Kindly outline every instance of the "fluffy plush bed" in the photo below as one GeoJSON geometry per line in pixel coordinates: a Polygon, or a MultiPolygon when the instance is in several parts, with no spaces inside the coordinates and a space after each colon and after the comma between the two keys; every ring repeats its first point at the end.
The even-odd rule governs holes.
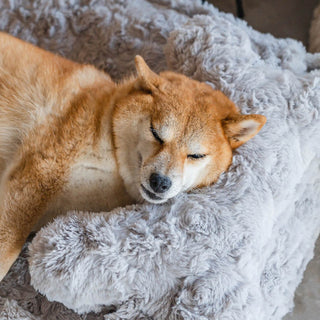
{"type": "Polygon", "coordinates": [[[157,206],[146,204],[117,209],[108,213],[87,213],[71,212],[69,216],[59,218],[39,232],[0,285],[0,313],[3,319],[215,319],[223,320],[280,319],[292,308],[294,292],[301,279],[307,263],[312,257],[315,242],[320,230],[320,113],[320,56],[308,54],[302,44],[290,39],[282,40],[254,31],[243,22],[218,11],[213,7],[194,0],[108,0],[84,1],[11,0],[0,4],[0,29],[74,60],[93,64],[105,70],[117,80],[133,71],[133,56],[141,54],[155,71],[169,68],[210,84],[225,93],[239,106],[243,113],[261,113],[267,117],[268,122],[258,136],[235,152],[232,166],[215,185],[189,194],[183,194],[166,204],[157,206]],[[32,288],[26,262],[28,254],[32,285],[51,300],[55,300],[80,313],[93,311],[81,316],[57,302],[50,302],[32,288]]]}

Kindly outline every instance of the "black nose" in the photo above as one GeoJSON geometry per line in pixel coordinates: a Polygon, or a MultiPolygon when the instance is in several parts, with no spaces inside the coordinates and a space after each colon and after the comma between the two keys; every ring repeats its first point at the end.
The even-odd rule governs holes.
{"type": "Polygon", "coordinates": [[[166,191],[171,187],[172,183],[170,179],[166,176],[156,173],[152,173],[149,179],[149,182],[151,187],[154,191],[158,193],[162,193],[166,191]]]}

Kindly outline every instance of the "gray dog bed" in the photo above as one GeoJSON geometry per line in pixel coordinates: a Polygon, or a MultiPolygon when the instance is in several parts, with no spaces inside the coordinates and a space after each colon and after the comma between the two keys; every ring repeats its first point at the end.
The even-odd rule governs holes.
{"type": "Polygon", "coordinates": [[[235,152],[232,167],[213,186],[182,195],[163,205],[157,206],[146,204],[117,209],[109,213],[83,213],[71,212],[69,216],[59,218],[38,233],[29,247],[31,283],[51,300],[55,300],[78,312],[93,312],[79,315],[57,302],[50,302],[30,286],[25,250],[0,286],[0,302],[2,319],[206,319],[232,320],[281,319],[293,306],[294,292],[301,279],[307,263],[312,257],[315,242],[320,230],[320,172],[319,168],[320,134],[320,56],[306,53],[305,48],[293,39],[281,40],[254,31],[243,22],[198,1],[142,0],[95,1],[73,0],[67,4],[63,1],[21,1],[2,2],[0,9],[0,29],[77,61],[91,63],[105,70],[118,79],[134,70],[133,56],[141,54],[155,71],[170,69],[210,84],[230,97],[244,113],[262,113],[269,119],[262,131],[253,139],[235,152]]]}

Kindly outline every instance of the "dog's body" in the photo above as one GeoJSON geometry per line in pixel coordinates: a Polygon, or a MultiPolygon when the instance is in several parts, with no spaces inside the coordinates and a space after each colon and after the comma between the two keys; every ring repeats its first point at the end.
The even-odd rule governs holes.
{"type": "MultiPolygon", "coordinates": [[[[0,41],[1,46],[0,67],[0,155],[2,180],[7,180],[20,162],[33,161],[34,170],[45,177],[29,177],[24,188],[46,189],[46,185],[37,186],[38,182],[54,178],[54,182],[48,181],[51,195],[45,205],[53,215],[72,209],[91,210],[106,210],[132,202],[118,173],[112,140],[111,124],[112,100],[116,87],[108,76],[92,67],[79,65],[47,52],[5,34],[1,34],[0,41]],[[106,119],[101,127],[102,117],[106,119]],[[50,206],[52,200],[55,206],[50,206]]],[[[27,168],[18,168],[27,176],[27,168]]],[[[1,190],[1,195],[5,194],[6,190],[1,190]]],[[[7,184],[3,181],[2,188],[7,184]]],[[[23,210],[27,209],[23,204],[23,210]]]]}
{"type": "Polygon", "coordinates": [[[149,69],[141,57],[135,58],[138,76],[127,80],[120,84],[115,84],[109,76],[91,66],[80,65],[49,53],[8,35],[0,32],[0,172],[1,176],[0,199],[0,281],[17,257],[26,238],[31,230],[42,225],[54,216],[72,209],[96,211],[106,210],[143,200],[155,203],[161,203],[181,192],[213,183],[229,166],[232,160],[232,150],[253,137],[265,123],[265,117],[258,115],[240,115],[236,107],[226,96],[207,85],[168,71],[158,76],[149,69]]]}

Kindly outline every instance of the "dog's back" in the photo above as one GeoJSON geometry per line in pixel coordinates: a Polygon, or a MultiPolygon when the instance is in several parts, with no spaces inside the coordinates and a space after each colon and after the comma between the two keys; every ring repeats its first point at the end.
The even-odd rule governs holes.
{"type": "MultiPolygon", "coordinates": [[[[82,65],[53,54],[4,33],[0,33],[0,173],[5,181],[9,172],[21,161],[21,157],[27,158],[30,153],[45,158],[47,168],[42,165],[38,170],[42,174],[50,174],[45,171],[55,167],[58,161],[60,166],[68,168],[67,177],[60,187],[59,194],[50,202],[46,215],[42,217],[34,229],[36,229],[57,215],[73,209],[97,211],[108,210],[120,205],[130,202],[123,187],[122,181],[117,171],[111,139],[111,116],[112,108],[108,108],[116,87],[108,75],[89,65],[82,65]],[[103,114],[104,120],[99,119],[103,114]]],[[[59,179],[59,170],[54,173],[59,179]]],[[[0,189],[0,193],[5,193],[4,189],[0,189]]]]}
{"type": "MultiPolygon", "coordinates": [[[[86,87],[95,86],[99,81],[104,82],[109,80],[108,76],[90,66],[84,66],[70,61],[41,49],[4,33],[0,33],[0,146],[0,151],[1,171],[11,162],[14,154],[24,138],[33,130],[37,127],[47,123],[52,116],[58,116],[63,114],[69,106],[69,102],[86,87]]],[[[107,86],[113,86],[112,80],[110,80],[107,86]]]]}

